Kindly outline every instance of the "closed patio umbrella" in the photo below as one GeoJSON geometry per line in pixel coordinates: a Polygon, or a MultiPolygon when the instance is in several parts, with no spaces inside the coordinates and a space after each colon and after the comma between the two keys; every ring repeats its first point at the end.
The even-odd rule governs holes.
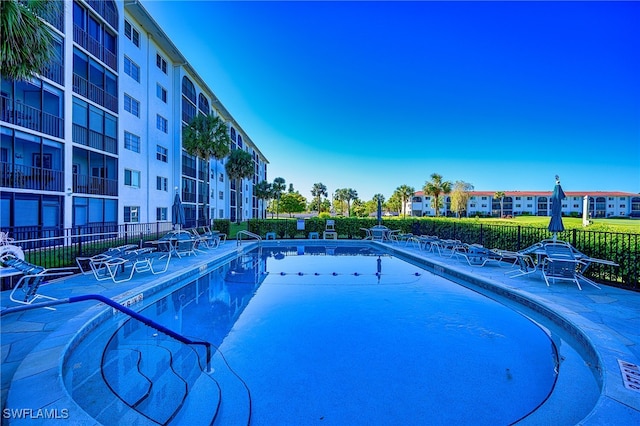
{"type": "Polygon", "coordinates": [[[558,232],[562,232],[565,229],[563,225],[561,210],[562,210],[562,201],[566,196],[560,184],[559,178],[556,174],[556,184],[553,193],[551,197],[551,217],[550,222],[548,228],[549,232],[553,232],[553,240],[556,241],[558,232]]]}
{"type": "Polygon", "coordinates": [[[184,227],[186,222],[184,208],[181,202],[180,195],[176,192],[172,209],[172,224],[178,228],[184,227]]]}
{"type": "Polygon", "coordinates": [[[377,203],[377,217],[378,225],[381,225],[382,219],[382,203],[380,198],[378,198],[377,203]]]}

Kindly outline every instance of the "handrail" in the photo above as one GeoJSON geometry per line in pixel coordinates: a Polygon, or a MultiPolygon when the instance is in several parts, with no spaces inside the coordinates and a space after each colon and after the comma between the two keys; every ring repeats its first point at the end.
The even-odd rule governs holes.
{"type": "Polygon", "coordinates": [[[21,306],[7,308],[0,311],[0,317],[11,313],[20,312],[43,307],[48,307],[68,303],[80,302],[90,300],[96,300],[106,304],[111,307],[137,320],[138,320],[164,334],[177,340],[182,343],[189,345],[201,345],[206,347],[206,361],[207,370],[210,370],[211,354],[211,343],[204,341],[198,341],[192,340],[163,326],[148,318],[104,296],[96,294],[87,294],[89,295],[72,296],[67,298],[51,301],[21,306]]]}
{"type": "Polygon", "coordinates": [[[262,241],[262,238],[258,235],[249,231],[245,230],[240,230],[236,235],[237,241],[237,245],[241,245],[240,244],[242,240],[242,235],[246,235],[249,237],[256,239],[260,242],[262,241]]]}

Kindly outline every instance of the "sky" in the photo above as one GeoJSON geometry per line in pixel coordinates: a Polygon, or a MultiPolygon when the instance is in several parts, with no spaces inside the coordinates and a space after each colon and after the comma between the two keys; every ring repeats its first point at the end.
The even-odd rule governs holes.
{"type": "Polygon", "coordinates": [[[331,194],[340,188],[353,188],[365,202],[379,192],[388,199],[399,185],[409,185],[419,192],[434,172],[451,182],[465,181],[479,191],[552,191],[557,174],[565,191],[611,191],[640,192],[640,35],[640,2],[420,2],[194,1],[142,0],[141,2],[269,161],[268,181],[280,176],[309,200],[313,183],[322,182],[331,194]]]}

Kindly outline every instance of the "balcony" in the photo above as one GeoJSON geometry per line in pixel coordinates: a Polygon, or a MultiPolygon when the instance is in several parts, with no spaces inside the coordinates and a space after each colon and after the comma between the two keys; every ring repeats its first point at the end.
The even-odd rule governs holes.
{"type": "Polygon", "coordinates": [[[114,196],[118,196],[118,184],[117,180],[110,179],[91,176],[78,174],[73,174],[73,193],[114,196]]]}
{"type": "Polygon", "coordinates": [[[101,42],[90,35],[83,29],[75,24],[74,26],[73,32],[74,36],[74,41],[88,51],[94,56],[105,63],[109,67],[115,71],[117,71],[117,54],[107,49],[101,42]]]}
{"type": "Polygon", "coordinates": [[[5,162],[0,162],[0,186],[10,188],[36,190],[57,191],[62,193],[64,184],[64,175],[63,171],[23,165],[14,164],[5,162]]]}
{"type": "Polygon", "coordinates": [[[63,129],[64,123],[63,119],[21,102],[14,101],[7,97],[1,96],[1,114],[0,119],[3,121],[60,138],[64,138],[64,133],[63,129]]]}
{"type": "Polygon", "coordinates": [[[91,83],[79,75],[74,73],[73,76],[73,91],[78,94],[95,102],[104,107],[116,113],[118,112],[118,98],[106,92],[101,88],[91,83]]]}
{"type": "Polygon", "coordinates": [[[45,66],[41,73],[42,76],[51,80],[61,85],[64,85],[64,65],[60,62],[54,61],[45,66]]]}
{"type": "Polygon", "coordinates": [[[74,123],[72,126],[72,138],[73,142],[107,152],[114,154],[117,154],[117,139],[88,129],[87,128],[74,123]]]}
{"type": "Polygon", "coordinates": [[[110,3],[102,0],[88,0],[87,3],[112,27],[116,30],[118,30],[118,17],[117,12],[110,3]]]}

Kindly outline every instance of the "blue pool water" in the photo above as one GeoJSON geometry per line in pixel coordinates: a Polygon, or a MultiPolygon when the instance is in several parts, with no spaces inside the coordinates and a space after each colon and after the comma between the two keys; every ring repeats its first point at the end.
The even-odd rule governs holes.
{"type": "MultiPolygon", "coordinates": [[[[200,363],[191,349],[185,350],[145,327],[119,317],[105,324],[89,343],[94,348],[101,347],[102,357],[94,366],[67,370],[64,383],[89,414],[105,423],[137,418],[131,411],[143,413],[143,420],[186,422],[189,415],[206,425],[215,415],[216,424],[237,424],[250,420],[253,425],[360,424],[512,424],[537,408],[551,394],[556,378],[557,352],[549,336],[532,321],[493,300],[370,247],[313,247],[294,246],[257,249],[171,292],[141,313],[191,338],[209,341],[220,349],[213,357],[209,385],[202,385],[199,370],[190,368],[200,363]],[[87,401],[87,390],[102,396],[98,374],[121,397],[105,410],[104,398],[87,401]],[[182,388],[191,389],[189,413],[169,407],[181,397],[182,388]],[[172,376],[180,377],[179,386],[166,377],[166,357],[172,360],[172,376]],[[135,407],[132,411],[120,401],[135,407]]],[[[73,355],[68,365],[78,365],[73,355]]]]}

